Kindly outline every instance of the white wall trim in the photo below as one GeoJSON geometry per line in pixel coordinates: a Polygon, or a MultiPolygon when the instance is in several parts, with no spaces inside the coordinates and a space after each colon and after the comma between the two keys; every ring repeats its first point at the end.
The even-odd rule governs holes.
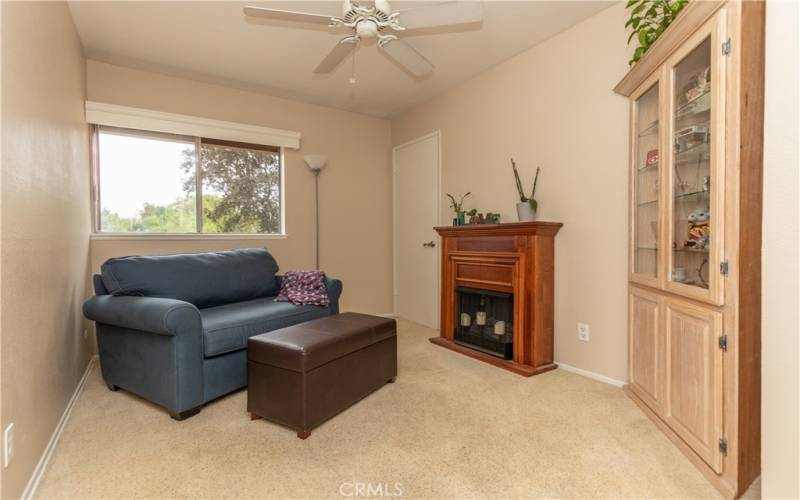
{"type": "Polygon", "coordinates": [[[385,313],[381,314],[377,314],[375,315],[379,317],[396,319],[399,317],[394,313],[385,313]]]}
{"type": "Polygon", "coordinates": [[[83,375],[65,409],[54,431],[21,496],[21,499],[26,500],[33,498],[37,488],[50,460],[73,409],[85,386],[92,368],[98,356],[94,355],[90,360],[83,375]]]}
{"type": "Polygon", "coordinates": [[[620,381],[600,374],[565,364],[558,361],[555,361],[559,368],[569,372],[573,373],[614,386],[619,387],[625,386],[626,382],[620,381]]]}
{"type": "Polygon", "coordinates": [[[90,101],[85,102],[86,121],[91,124],[110,126],[207,138],[299,149],[301,137],[300,132],[237,123],[198,117],[90,101]]]}
{"type": "MultiPolygon", "coordinates": [[[[437,151],[438,157],[437,162],[436,211],[434,225],[439,225],[439,221],[441,217],[442,187],[442,147],[441,130],[437,130],[412,140],[396,146],[392,147],[392,219],[393,227],[392,231],[393,241],[392,247],[393,251],[393,257],[392,268],[393,272],[392,295],[394,315],[393,317],[397,317],[397,228],[397,194],[396,190],[397,162],[397,151],[402,148],[430,138],[437,138],[437,151]]],[[[436,254],[436,273],[435,280],[436,298],[438,303],[440,296],[441,259],[438,257],[440,253],[437,249],[436,254]]],[[[436,308],[436,320],[437,324],[441,321],[440,314],[440,306],[437,302],[436,308]]],[[[437,244],[441,245],[440,239],[437,244]]]]}

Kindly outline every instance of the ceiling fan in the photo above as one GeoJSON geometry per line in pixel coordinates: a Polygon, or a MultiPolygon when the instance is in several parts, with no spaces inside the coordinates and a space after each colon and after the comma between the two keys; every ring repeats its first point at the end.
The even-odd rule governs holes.
{"type": "Polygon", "coordinates": [[[415,8],[393,11],[387,0],[362,1],[344,0],[341,17],[332,17],[325,15],[249,6],[243,8],[246,16],[317,24],[326,24],[330,27],[343,27],[353,29],[353,34],[342,39],[314,70],[315,74],[326,74],[332,72],[357,46],[362,40],[376,38],[378,46],[389,56],[415,76],[424,77],[432,73],[434,68],[433,64],[404,40],[399,39],[397,35],[406,30],[476,23],[482,21],[482,7],[479,1],[451,1],[415,8]]]}

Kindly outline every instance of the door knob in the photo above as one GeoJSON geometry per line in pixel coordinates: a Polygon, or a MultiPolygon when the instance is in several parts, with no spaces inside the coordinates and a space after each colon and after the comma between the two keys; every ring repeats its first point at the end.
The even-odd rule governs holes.
{"type": "Polygon", "coordinates": [[[433,241],[429,241],[431,242],[423,243],[424,248],[425,247],[427,247],[432,248],[436,246],[435,242],[433,241]]]}

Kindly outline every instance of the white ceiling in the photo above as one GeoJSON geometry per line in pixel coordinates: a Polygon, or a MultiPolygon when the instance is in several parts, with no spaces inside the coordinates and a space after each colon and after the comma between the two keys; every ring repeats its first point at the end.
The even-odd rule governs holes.
{"type": "MultiPolygon", "coordinates": [[[[69,5],[88,58],[269,93],[275,95],[381,117],[390,117],[433,97],[608,7],[612,2],[586,1],[529,1],[521,2],[485,1],[483,25],[469,26],[467,31],[440,30],[403,37],[437,66],[434,74],[423,80],[416,80],[371,45],[362,44],[356,53],[355,68],[357,84],[349,84],[352,62],[350,57],[329,76],[312,75],[312,71],[343,35],[321,26],[310,27],[286,22],[245,19],[241,6],[253,5],[341,16],[341,3],[335,1],[203,2],[164,2],[72,1],[69,5]]],[[[421,6],[426,2],[394,1],[393,10],[421,6]]]]}

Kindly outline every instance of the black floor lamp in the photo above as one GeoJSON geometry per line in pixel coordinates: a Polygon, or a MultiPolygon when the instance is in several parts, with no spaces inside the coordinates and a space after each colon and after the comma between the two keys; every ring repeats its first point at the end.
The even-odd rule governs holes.
{"type": "Polygon", "coordinates": [[[319,269],[319,186],[318,181],[320,172],[327,162],[327,157],[323,155],[304,155],[304,160],[312,172],[315,178],[315,219],[316,231],[315,235],[316,255],[316,269],[319,269]]]}

